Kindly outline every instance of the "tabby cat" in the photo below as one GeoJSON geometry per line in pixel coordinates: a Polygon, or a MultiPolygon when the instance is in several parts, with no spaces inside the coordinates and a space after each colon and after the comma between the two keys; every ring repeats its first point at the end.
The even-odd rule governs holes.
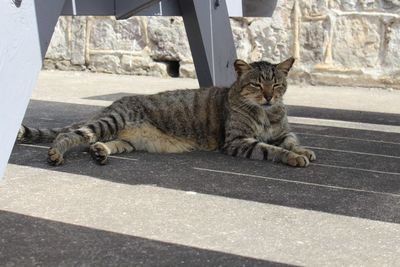
{"type": "Polygon", "coordinates": [[[219,150],[225,154],[253,159],[268,160],[299,167],[308,166],[316,157],[313,151],[300,146],[297,137],[289,129],[285,106],[282,99],[287,87],[286,77],[294,62],[292,57],[278,64],[262,61],[249,64],[242,60],[236,60],[234,66],[238,77],[231,87],[213,87],[204,89],[170,91],[152,95],[139,95],[123,97],[102,110],[95,116],[87,121],[63,128],[53,129],[34,129],[22,125],[17,138],[21,142],[53,142],[48,152],[48,162],[53,165],[64,164],[64,154],[73,147],[83,144],[89,145],[92,156],[100,164],[105,164],[109,155],[137,150],[152,152],[178,153],[196,150],[219,150]]]}

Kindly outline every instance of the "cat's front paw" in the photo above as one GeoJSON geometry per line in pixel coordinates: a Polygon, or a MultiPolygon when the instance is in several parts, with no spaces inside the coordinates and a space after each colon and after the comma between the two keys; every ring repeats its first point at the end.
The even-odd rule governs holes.
{"type": "Polygon", "coordinates": [[[109,153],[109,152],[105,144],[101,142],[96,142],[96,143],[90,146],[90,152],[92,156],[92,157],[97,163],[101,165],[106,165],[109,153]]]}
{"type": "Polygon", "coordinates": [[[290,166],[295,167],[307,167],[309,164],[309,158],[304,155],[300,155],[292,152],[288,155],[286,163],[290,166]]]}
{"type": "Polygon", "coordinates": [[[316,156],[314,152],[312,150],[305,148],[301,147],[297,147],[294,151],[296,153],[300,155],[302,155],[306,156],[309,160],[310,161],[314,161],[316,160],[316,156]]]}
{"type": "Polygon", "coordinates": [[[63,164],[64,163],[64,159],[62,154],[60,153],[58,149],[54,148],[50,148],[48,151],[48,160],[47,158],[48,163],[54,166],[58,166],[63,164]]]}

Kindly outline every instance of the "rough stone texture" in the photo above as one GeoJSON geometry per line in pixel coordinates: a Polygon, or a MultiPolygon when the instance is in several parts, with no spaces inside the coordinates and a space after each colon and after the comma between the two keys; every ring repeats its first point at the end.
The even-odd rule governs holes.
{"type": "Polygon", "coordinates": [[[112,18],[97,17],[91,20],[90,31],[90,39],[89,48],[92,50],[118,50],[131,52],[134,51],[140,51],[147,46],[147,39],[146,34],[143,28],[143,24],[140,18],[136,17],[133,17],[128,20],[118,21],[112,18]]]}
{"type": "Polygon", "coordinates": [[[148,31],[150,50],[150,55],[154,60],[163,61],[192,61],[191,56],[190,48],[188,42],[182,18],[174,17],[151,17],[148,21],[148,31]]]}
{"type": "Polygon", "coordinates": [[[387,47],[385,56],[384,61],[386,67],[397,69],[398,72],[400,68],[400,51],[399,47],[400,41],[400,20],[395,23],[393,22],[388,25],[388,29],[385,41],[387,43],[387,47]]]}
{"type": "Polygon", "coordinates": [[[90,62],[89,66],[88,66],[90,70],[109,73],[121,73],[121,62],[120,57],[119,57],[115,55],[107,55],[95,54],[90,56],[90,62]]]}
{"type": "Polygon", "coordinates": [[[56,26],[54,32],[52,39],[47,52],[46,57],[57,60],[70,60],[71,58],[70,56],[71,52],[70,45],[71,41],[69,38],[71,17],[68,17],[60,19],[56,26]]]}
{"type": "Polygon", "coordinates": [[[324,21],[308,21],[303,23],[303,26],[300,31],[300,40],[301,54],[302,62],[310,64],[321,62],[323,61],[324,45],[325,38],[324,21]]]}
{"type": "Polygon", "coordinates": [[[71,63],[75,65],[85,65],[85,61],[86,41],[86,24],[87,18],[85,17],[72,17],[71,30],[71,39],[72,41],[70,42],[71,46],[71,63]]]}
{"type": "Polygon", "coordinates": [[[185,78],[196,78],[196,76],[194,64],[190,63],[184,63],[180,65],[179,72],[179,76],[185,78]]]}
{"type": "Polygon", "coordinates": [[[143,75],[147,75],[159,77],[168,77],[167,64],[160,62],[154,62],[151,58],[138,56],[127,55],[123,55],[121,59],[121,63],[122,73],[124,74],[143,75]]]}
{"type": "MultiPolygon", "coordinates": [[[[250,61],[265,59],[275,63],[293,55],[297,60],[291,75],[292,82],[303,82],[315,84],[335,84],[399,88],[400,54],[398,47],[400,40],[400,0],[289,0],[279,1],[272,18],[231,18],[231,24],[238,57],[250,61]]],[[[181,77],[196,77],[194,66],[182,19],[178,17],[133,17],[127,20],[118,21],[110,17],[62,17],[58,24],[45,60],[44,69],[85,70],[140,75],[171,76],[170,65],[179,62],[179,71],[173,70],[181,77]]]]}
{"type": "Polygon", "coordinates": [[[235,19],[231,20],[231,25],[234,38],[235,46],[237,54],[237,57],[242,59],[245,60],[251,60],[251,53],[253,49],[249,32],[247,25],[248,27],[248,22],[244,20],[240,20],[235,19]]]}
{"type": "Polygon", "coordinates": [[[275,62],[280,60],[282,58],[289,56],[288,50],[290,47],[286,45],[288,43],[288,32],[278,26],[274,22],[269,19],[257,19],[250,24],[249,28],[251,39],[253,46],[253,50],[251,53],[251,60],[256,60],[267,59],[271,60],[275,62]]]}
{"type": "Polygon", "coordinates": [[[343,17],[338,19],[336,23],[336,27],[334,31],[333,50],[332,52],[335,62],[344,66],[351,67],[375,67],[379,62],[379,57],[381,41],[380,31],[382,30],[379,19],[375,17],[371,19],[355,16],[343,17]]]}

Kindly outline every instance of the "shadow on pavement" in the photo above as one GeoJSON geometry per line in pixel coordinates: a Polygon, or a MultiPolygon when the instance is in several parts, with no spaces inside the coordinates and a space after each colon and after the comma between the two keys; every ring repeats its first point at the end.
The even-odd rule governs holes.
{"type": "Polygon", "coordinates": [[[0,265],[5,266],[114,266],[157,266],[161,263],[165,266],[292,266],[290,265],[256,259],[220,252],[163,242],[151,240],[134,236],[126,235],[43,219],[33,217],[5,211],[0,211],[1,222],[0,227],[1,236],[0,265]]]}
{"type": "MultiPolygon", "coordinates": [[[[396,125],[399,126],[400,124],[400,114],[381,113],[377,112],[371,112],[351,110],[341,110],[324,108],[320,108],[289,105],[288,110],[290,116],[303,117],[337,120],[378,124],[396,125]]],[[[114,101],[124,96],[134,95],[129,93],[120,92],[113,94],[93,96],[84,99],[97,100],[114,101]]]]}
{"type": "MultiPolygon", "coordinates": [[[[98,166],[91,159],[89,155],[78,151],[71,152],[67,157],[65,166],[53,167],[46,164],[46,149],[16,145],[11,156],[10,163],[90,176],[119,183],[135,184],[149,184],[172,189],[195,192],[311,210],[388,222],[400,223],[400,134],[316,126],[293,125],[305,145],[315,147],[318,161],[307,168],[298,169],[268,162],[254,161],[226,156],[216,152],[197,152],[182,154],[152,154],[139,152],[122,155],[123,159],[112,158],[107,166],[98,166]]],[[[51,127],[63,125],[86,118],[100,108],[91,106],[40,101],[31,101],[24,122],[30,126],[51,127]]],[[[390,114],[389,119],[393,118],[390,114]]]]}

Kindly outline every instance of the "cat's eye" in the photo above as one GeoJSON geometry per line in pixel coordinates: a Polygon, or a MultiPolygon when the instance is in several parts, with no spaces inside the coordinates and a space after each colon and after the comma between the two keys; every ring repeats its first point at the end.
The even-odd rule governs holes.
{"type": "Polygon", "coordinates": [[[262,89],[262,85],[258,83],[252,83],[251,81],[250,86],[260,89],[262,89]]]}
{"type": "Polygon", "coordinates": [[[279,89],[280,85],[281,84],[273,84],[272,86],[272,90],[279,89]]]}

